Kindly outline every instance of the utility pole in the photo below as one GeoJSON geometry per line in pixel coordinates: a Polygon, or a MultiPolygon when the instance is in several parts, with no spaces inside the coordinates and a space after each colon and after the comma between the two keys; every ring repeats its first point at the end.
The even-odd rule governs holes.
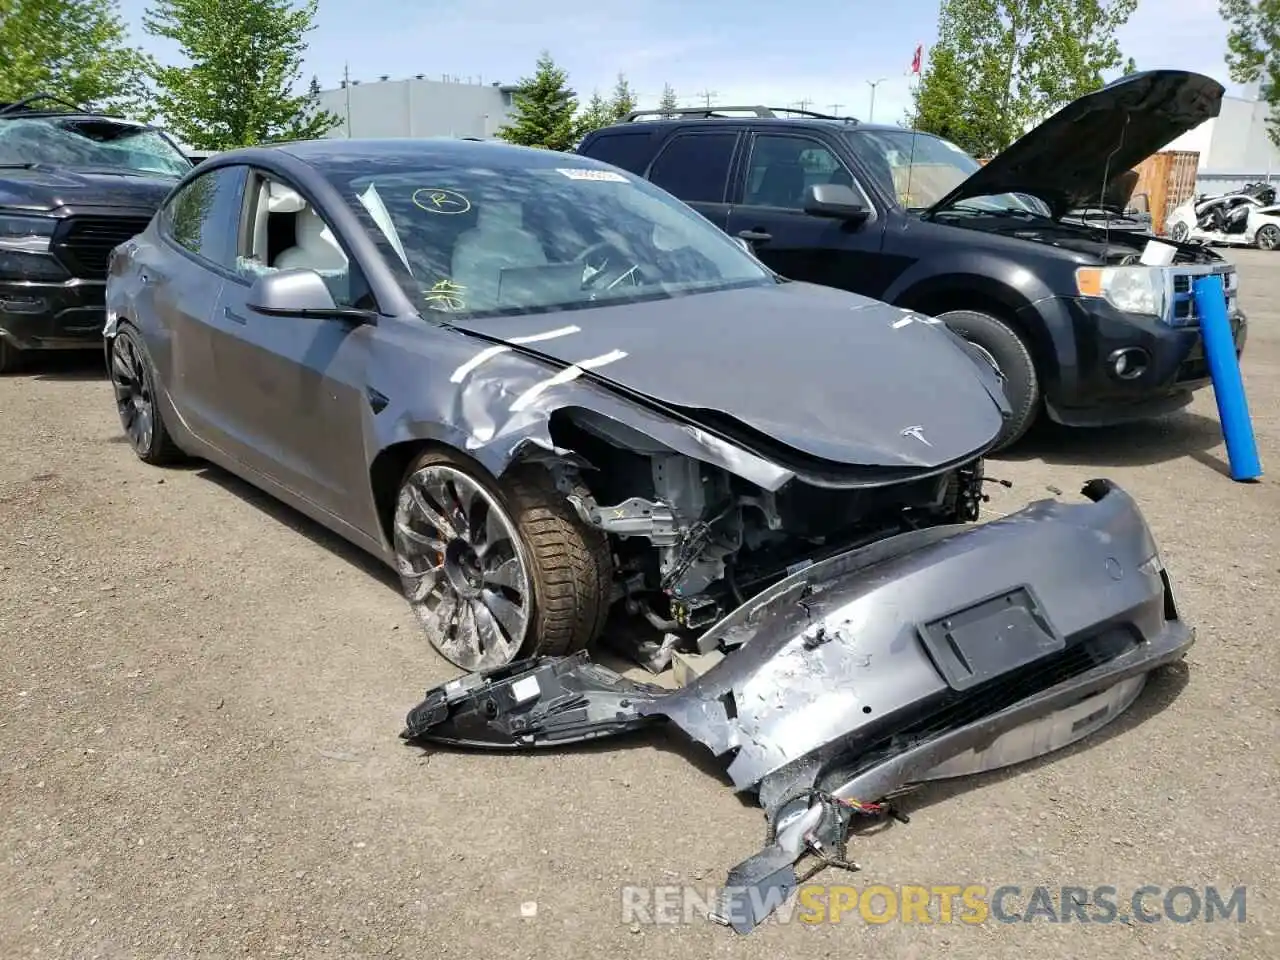
{"type": "Polygon", "coordinates": [[[351,87],[349,69],[349,63],[344,62],[344,86],[346,105],[346,137],[350,139],[352,135],[351,122],[352,115],[351,104],[351,87]]]}
{"type": "Polygon", "coordinates": [[[812,101],[806,98],[803,98],[796,102],[798,108],[802,111],[807,110],[812,101]]]}
{"type": "Polygon", "coordinates": [[[868,119],[869,123],[874,122],[874,114],[876,91],[879,84],[889,78],[881,78],[874,81],[866,81],[871,89],[870,109],[868,119]]]}
{"type": "Polygon", "coordinates": [[[832,116],[839,116],[839,111],[843,104],[838,103],[834,103],[830,105],[832,112],[832,116]]]}
{"type": "Polygon", "coordinates": [[[717,91],[711,90],[704,90],[704,91],[696,95],[704,100],[705,107],[709,109],[711,107],[712,99],[718,95],[717,91]]]}

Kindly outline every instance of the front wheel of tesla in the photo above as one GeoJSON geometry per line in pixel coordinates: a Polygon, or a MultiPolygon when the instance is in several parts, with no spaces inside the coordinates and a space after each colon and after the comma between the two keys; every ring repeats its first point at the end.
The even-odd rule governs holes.
{"type": "Polygon", "coordinates": [[[1269,224],[1261,227],[1257,232],[1255,239],[1257,245],[1259,249],[1271,251],[1280,248],[1280,227],[1269,224]]]}
{"type": "Polygon", "coordinates": [[[1180,221],[1173,224],[1169,232],[1170,238],[1176,242],[1184,242],[1187,238],[1190,231],[1186,223],[1180,221]]]}
{"type": "Polygon", "coordinates": [[[122,327],[111,340],[109,370],[116,407],[127,439],[135,454],[145,463],[156,465],[176,463],[183,459],[183,454],[166,429],[157,402],[154,370],[140,336],[132,327],[122,327]]]}
{"type": "Polygon", "coordinates": [[[608,610],[612,573],[607,537],[582,521],[542,467],[516,467],[499,484],[482,475],[481,469],[451,454],[432,452],[420,456],[407,470],[397,494],[394,523],[395,558],[405,594],[434,648],[449,661],[468,671],[486,670],[535,655],[564,655],[584,648],[598,635],[608,610]]]}

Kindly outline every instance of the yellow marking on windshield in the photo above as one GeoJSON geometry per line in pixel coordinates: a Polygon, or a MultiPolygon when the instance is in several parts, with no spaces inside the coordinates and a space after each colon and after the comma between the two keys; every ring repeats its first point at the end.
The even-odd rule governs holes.
{"type": "Polygon", "coordinates": [[[436,308],[448,311],[460,311],[465,309],[464,287],[445,277],[436,283],[423,295],[426,302],[436,308]]]}
{"type": "Polygon", "coordinates": [[[427,212],[440,214],[453,215],[465,213],[471,209],[471,202],[466,196],[458,192],[445,189],[433,188],[420,188],[413,193],[412,200],[415,206],[427,212]]]}

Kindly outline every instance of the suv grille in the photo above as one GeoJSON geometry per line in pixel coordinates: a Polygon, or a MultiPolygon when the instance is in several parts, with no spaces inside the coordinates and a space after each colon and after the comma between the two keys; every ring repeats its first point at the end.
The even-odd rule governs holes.
{"type": "Polygon", "coordinates": [[[1199,277],[1212,273],[1220,273],[1227,296],[1228,315],[1234,319],[1238,312],[1238,275],[1235,266],[1203,268],[1171,268],[1171,294],[1167,320],[1173,327],[1199,326],[1199,319],[1194,297],[1193,284],[1199,277]]]}
{"type": "Polygon", "coordinates": [[[151,218],[141,217],[72,216],[60,226],[54,238],[52,249],[75,278],[106,281],[109,258],[113,249],[145,230],[151,218]]]}

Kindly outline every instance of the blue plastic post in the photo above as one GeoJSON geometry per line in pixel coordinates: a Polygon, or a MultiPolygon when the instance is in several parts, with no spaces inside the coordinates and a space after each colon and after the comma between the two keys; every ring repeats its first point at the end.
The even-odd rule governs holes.
{"type": "Polygon", "coordinates": [[[1222,277],[1214,273],[1196,280],[1193,287],[1205,354],[1212,382],[1227,451],[1232,480],[1237,481],[1254,480],[1261,476],[1262,471],[1227,309],[1222,277]]]}

